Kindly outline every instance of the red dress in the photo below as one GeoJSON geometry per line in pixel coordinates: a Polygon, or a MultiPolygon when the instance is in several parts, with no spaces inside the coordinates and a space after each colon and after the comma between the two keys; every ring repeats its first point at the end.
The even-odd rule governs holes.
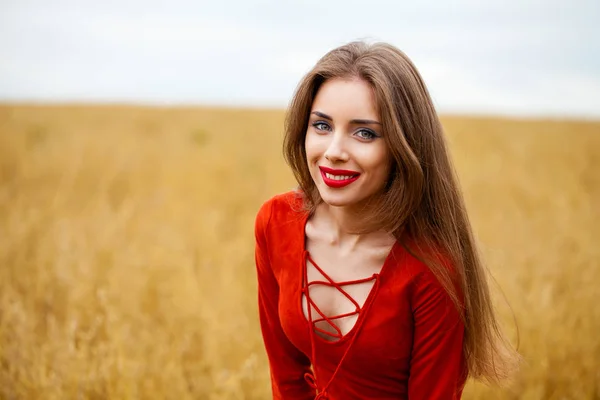
{"type": "Polygon", "coordinates": [[[258,278],[260,323],[270,366],[273,395],[274,399],[293,400],[325,399],[340,400],[365,399],[460,399],[467,375],[462,348],[464,331],[464,325],[450,298],[427,267],[409,254],[398,241],[394,244],[380,272],[372,277],[375,281],[366,301],[358,311],[358,319],[350,331],[335,341],[329,341],[314,332],[314,321],[322,316],[313,314],[310,323],[302,310],[302,296],[309,293],[305,286],[306,260],[310,256],[305,248],[305,227],[308,215],[302,208],[302,201],[297,192],[289,192],[274,197],[263,204],[256,218],[256,262],[258,278]]]}

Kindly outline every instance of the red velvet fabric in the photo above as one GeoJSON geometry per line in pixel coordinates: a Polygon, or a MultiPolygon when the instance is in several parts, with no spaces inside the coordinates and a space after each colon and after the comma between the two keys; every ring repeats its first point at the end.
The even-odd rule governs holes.
{"type": "Polygon", "coordinates": [[[302,209],[302,202],[297,192],[289,192],[274,197],[263,204],[258,213],[255,226],[256,246],[255,256],[258,280],[258,294],[261,329],[270,366],[273,398],[287,400],[305,400],[319,398],[339,400],[368,399],[460,399],[467,373],[462,349],[464,326],[450,298],[427,267],[409,254],[398,241],[394,245],[363,308],[369,311],[359,315],[355,328],[336,342],[327,341],[318,335],[311,336],[312,325],[303,314],[301,303],[303,284],[303,266],[305,251],[305,226],[308,216],[302,209]]]}

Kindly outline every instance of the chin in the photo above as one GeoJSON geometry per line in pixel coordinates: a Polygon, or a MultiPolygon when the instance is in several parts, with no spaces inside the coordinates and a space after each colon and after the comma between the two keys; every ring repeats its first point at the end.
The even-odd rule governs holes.
{"type": "Polygon", "coordinates": [[[360,198],[352,191],[348,190],[342,191],[338,189],[333,189],[326,187],[325,189],[319,188],[319,193],[324,203],[330,206],[338,207],[342,207],[351,206],[358,204],[363,200],[360,198]]]}

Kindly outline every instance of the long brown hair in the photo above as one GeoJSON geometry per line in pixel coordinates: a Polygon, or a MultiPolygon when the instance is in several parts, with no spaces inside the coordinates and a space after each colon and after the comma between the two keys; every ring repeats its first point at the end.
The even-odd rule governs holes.
{"type": "Polygon", "coordinates": [[[331,78],[359,78],[369,83],[373,90],[381,120],[383,135],[394,161],[386,190],[369,209],[369,224],[363,232],[382,229],[392,233],[412,253],[426,263],[449,294],[460,313],[465,325],[465,336],[463,348],[470,376],[493,382],[499,382],[511,372],[519,358],[502,333],[493,308],[486,273],[475,243],[462,196],[449,155],[442,127],[425,85],[415,66],[405,54],[393,46],[385,43],[368,44],[361,42],[352,42],[328,52],[301,81],[288,109],[285,126],[284,155],[300,186],[306,208],[312,212],[322,200],[308,170],[304,144],[312,103],[321,85],[331,78]],[[452,269],[447,268],[447,262],[451,263],[452,269]]]}

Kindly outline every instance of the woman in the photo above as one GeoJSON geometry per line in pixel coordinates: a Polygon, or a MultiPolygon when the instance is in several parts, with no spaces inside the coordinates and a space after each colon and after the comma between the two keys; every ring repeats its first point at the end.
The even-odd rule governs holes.
{"type": "Polygon", "coordinates": [[[273,395],[277,399],[459,399],[468,376],[495,381],[503,378],[516,355],[502,336],[494,315],[484,269],[478,256],[460,190],[454,176],[439,120],[420,75],[407,57],[392,45],[353,42],[327,53],[302,80],[291,103],[286,122],[284,152],[299,184],[299,190],[275,196],[262,206],[256,218],[256,262],[258,275],[260,323],[270,365],[273,395]]]}

